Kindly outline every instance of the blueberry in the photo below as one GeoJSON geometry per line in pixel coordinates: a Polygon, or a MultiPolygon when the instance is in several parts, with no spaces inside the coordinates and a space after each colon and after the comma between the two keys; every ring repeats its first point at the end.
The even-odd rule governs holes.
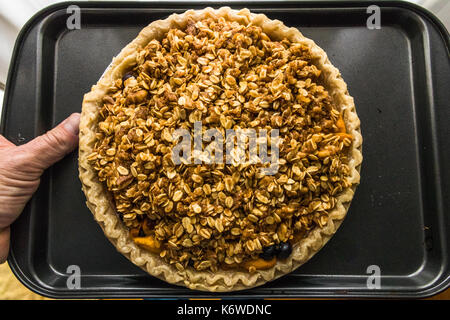
{"type": "Polygon", "coordinates": [[[277,255],[277,257],[280,251],[280,243],[276,244],[274,246],[275,251],[275,255],[277,255]]]}
{"type": "Polygon", "coordinates": [[[274,245],[266,247],[265,248],[264,246],[263,251],[260,255],[261,258],[267,261],[271,260],[277,253],[274,245]]]}
{"type": "Polygon", "coordinates": [[[122,81],[124,81],[132,77],[134,77],[134,73],[132,72],[128,72],[122,77],[122,81]]]}
{"type": "Polygon", "coordinates": [[[286,259],[291,255],[292,251],[292,247],[290,243],[288,242],[280,242],[279,246],[278,257],[280,260],[286,259]]]}

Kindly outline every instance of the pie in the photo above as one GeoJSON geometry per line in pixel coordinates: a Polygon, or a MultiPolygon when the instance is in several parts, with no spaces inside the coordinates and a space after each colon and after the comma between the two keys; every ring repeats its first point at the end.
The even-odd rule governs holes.
{"type": "Polygon", "coordinates": [[[255,287],[291,272],[307,261],[325,245],[343,221],[360,179],[362,137],[354,103],[338,70],[331,64],[324,51],[294,28],[288,28],[281,22],[245,9],[238,11],[225,7],[218,9],[190,10],[150,24],[115,58],[96,85],[84,96],[80,128],[79,165],[80,177],[89,208],[106,235],[119,252],[151,275],[173,284],[204,291],[233,291],[255,287]]]}

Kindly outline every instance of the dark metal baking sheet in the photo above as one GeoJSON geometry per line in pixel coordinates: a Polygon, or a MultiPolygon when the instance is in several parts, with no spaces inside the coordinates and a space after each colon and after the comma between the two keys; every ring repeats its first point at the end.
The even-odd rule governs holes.
{"type": "MultiPolygon", "coordinates": [[[[421,297],[435,294],[449,285],[449,213],[450,164],[449,145],[450,93],[449,34],[435,17],[416,6],[398,2],[383,2],[378,4],[381,9],[381,30],[366,29],[366,2],[231,2],[233,8],[247,7],[298,28],[327,52],[333,64],[339,68],[355,101],[361,121],[364,140],[363,151],[362,180],[344,223],[327,245],[311,260],[294,272],[259,288],[232,293],[232,297],[421,297]],[[381,289],[369,289],[367,268],[372,265],[379,266],[381,273],[381,289]]],[[[46,131],[73,112],[80,111],[83,94],[97,81],[114,56],[150,22],[190,8],[203,8],[203,4],[187,2],[150,2],[152,3],[75,2],[81,9],[81,30],[68,30],[66,24],[68,3],[53,5],[34,16],[26,25],[18,38],[7,83],[0,132],[15,143],[21,144],[46,131]]],[[[12,239],[9,263],[19,280],[36,292],[46,296],[67,298],[82,297],[227,297],[231,294],[208,294],[170,285],[148,275],[124,258],[107,240],[85,205],[77,170],[77,154],[73,153],[46,172],[37,192],[21,216],[12,226],[12,239]],[[75,264],[81,269],[81,288],[73,291],[67,288],[68,268],[75,264]]],[[[208,2],[210,6],[219,7],[224,3],[208,2]]]]}

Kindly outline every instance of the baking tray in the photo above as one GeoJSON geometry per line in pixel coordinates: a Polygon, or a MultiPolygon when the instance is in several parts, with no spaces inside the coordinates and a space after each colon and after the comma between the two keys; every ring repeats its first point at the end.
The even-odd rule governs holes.
{"type": "MultiPolygon", "coordinates": [[[[327,52],[333,64],[339,68],[355,100],[364,138],[362,180],[344,223],[326,246],[307,263],[292,273],[258,288],[229,294],[209,294],[171,285],[148,275],[127,260],[108,241],[88,210],[78,177],[76,151],[45,172],[38,190],[20,217],[12,226],[12,238],[9,264],[18,279],[33,291],[45,296],[61,298],[137,297],[160,298],[229,297],[242,298],[293,297],[422,297],[435,294],[449,286],[449,218],[450,158],[449,149],[450,90],[449,35],[440,22],[424,9],[402,2],[381,2],[381,30],[369,30],[366,26],[367,2],[255,2],[229,2],[234,9],[246,7],[298,28],[327,52]],[[70,265],[77,265],[81,272],[81,288],[67,289],[70,265]],[[368,284],[371,264],[378,266],[381,272],[380,289],[369,289],[368,284]]],[[[67,30],[66,23],[68,2],[51,6],[38,13],[28,22],[19,35],[13,56],[5,93],[1,127],[1,133],[17,144],[22,144],[49,129],[73,112],[80,111],[83,96],[99,78],[114,56],[150,22],[190,8],[204,8],[203,4],[187,1],[158,3],[74,2],[81,10],[81,30],[67,30]]],[[[208,2],[208,6],[219,7],[223,2],[208,2]]]]}

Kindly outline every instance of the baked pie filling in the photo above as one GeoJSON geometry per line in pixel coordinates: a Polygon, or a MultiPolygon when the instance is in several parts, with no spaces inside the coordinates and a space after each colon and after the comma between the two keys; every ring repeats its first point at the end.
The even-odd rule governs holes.
{"type": "Polygon", "coordinates": [[[342,113],[329,95],[320,70],[315,66],[309,46],[284,39],[273,39],[258,26],[229,21],[221,17],[188,22],[185,28],[172,28],[161,41],[153,39],[138,52],[136,62],[114,85],[103,99],[96,131],[96,144],[88,159],[100,180],[111,194],[116,210],[135,243],[140,247],[158,255],[180,271],[190,268],[197,270],[245,270],[250,272],[271,267],[290,256],[293,246],[315,229],[327,225],[330,211],[334,209],[340,192],[352,186],[348,162],[349,150],[354,138],[346,129],[342,113]],[[194,123],[199,121],[203,130],[216,129],[223,133],[230,129],[278,130],[280,139],[278,171],[272,175],[260,174],[262,164],[210,163],[174,165],[171,152],[178,142],[172,133],[180,127],[193,131],[194,123]]]}

